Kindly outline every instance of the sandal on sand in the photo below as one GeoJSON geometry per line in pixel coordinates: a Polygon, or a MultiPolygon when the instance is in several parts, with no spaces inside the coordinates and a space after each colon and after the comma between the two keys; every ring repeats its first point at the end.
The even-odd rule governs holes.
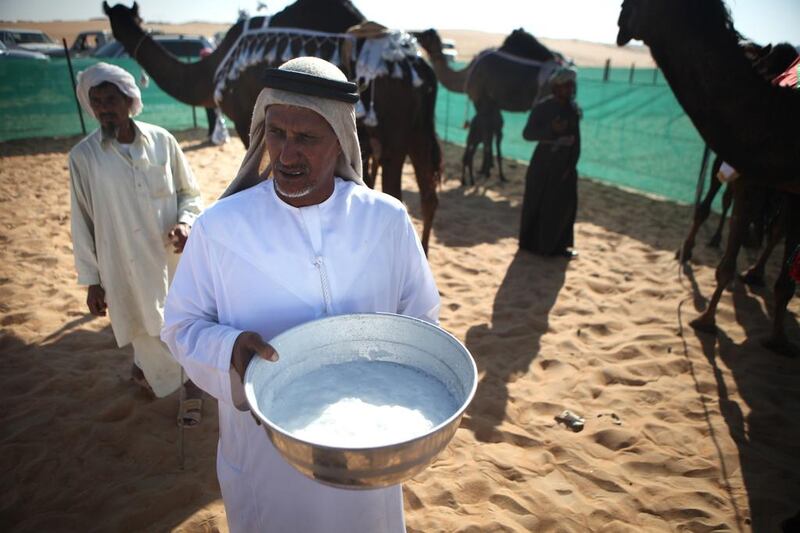
{"type": "Polygon", "coordinates": [[[144,376],[143,372],[133,363],[130,380],[141,388],[145,392],[151,396],[155,396],[154,392],[144,376]]]}
{"type": "Polygon", "coordinates": [[[198,426],[202,419],[202,414],[203,398],[198,398],[184,399],[182,398],[180,402],[179,410],[177,418],[178,425],[187,428],[193,428],[198,426]]]}

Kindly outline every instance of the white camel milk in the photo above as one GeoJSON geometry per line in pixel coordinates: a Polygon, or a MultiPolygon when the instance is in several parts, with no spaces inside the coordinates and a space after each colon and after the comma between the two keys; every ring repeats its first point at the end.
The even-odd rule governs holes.
{"type": "Polygon", "coordinates": [[[330,446],[355,448],[381,446],[404,441],[422,435],[454,414],[458,406],[443,383],[418,369],[396,363],[364,360],[328,365],[301,376],[284,386],[274,397],[273,404],[269,409],[273,422],[294,436],[307,441],[330,446]]]}

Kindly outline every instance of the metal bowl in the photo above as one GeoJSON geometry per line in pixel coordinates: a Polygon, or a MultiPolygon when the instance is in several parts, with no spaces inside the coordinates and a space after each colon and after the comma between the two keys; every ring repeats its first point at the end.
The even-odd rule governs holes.
{"type": "Polygon", "coordinates": [[[268,437],[287,462],[311,479],[339,488],[358,489],[372,489],[399,484],[425,469],[447,445],[454,435],[463,414],[473,397],[477,386],[477,369],[469,352],[456,338],[442,329],[424,321],[399,315],[380,313],[343,315],[318,320],[295,327],[269,341],[279,354],[279,362],[273,363],[254,357],[245,374],[244,386],[246,398],[253,413],[260,419],[268,437]],[[448,418],[429,430],[404,441],[376,447],[345,448],[306,441],[295,436],[272,421],[268,415],[275,394],[298,377],[332,364],[346,363],[352,361],[376,361],[397,363],[423,372],[440,382],[454,399],[457,407],[448,418]]]}

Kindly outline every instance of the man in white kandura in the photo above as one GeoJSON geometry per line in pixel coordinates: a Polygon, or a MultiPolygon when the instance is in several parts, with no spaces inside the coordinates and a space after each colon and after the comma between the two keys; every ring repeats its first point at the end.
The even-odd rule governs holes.
{"type": "Polygon", "coordinates": [[[409,216],[400,201],[363,186],[355,119],[356,88],[334,65],[317,58],[297,58],[267,72],[264,88],[254,107],[250,147],[230,191],[242,191],[221,200],[198,219],[168,296],[162,337],[196,383],[219,400],[220,436],[216,466],[231,532],[377,533],[405,531],[401,486],[365,491],[332,488],[307,478],[283,460],[249,412],[237,410],[243,399],[241,378],[253,354],[275,361],[278,355],[264,341],[292,327],[324,316],[365,312],[393,312],[437,323],[440,301],[432,274],[409,216]],[[267,151],[273,179],[258,173],[267,151]]]}
{"type": "MultiPolygon", "coordinates": [[[[181,368],[159,337],[163,319],[163,309],[170,280],[193,223],[203,208],[199,190],[189,166],[174,137],[162,128],[131,119],[142,111],[141,95],[133,77],[121,67],[99,62],[79,74],[77,92],[82,108],[100,122],[100,128],[86,137],[69,152],[71,183],[71,229],[75,262],[79,284],[87,286],[87,306],[92,314],[104,317],[109,310],[114,335],[120,347],[133,343],[132,379],[160,398],[169,395],[181,387],[181,368]]],[[[179,407],[178,422],[186,426],[200,423],[202,391],[188,381],[185,385],[185,398],[179,407]]]]}

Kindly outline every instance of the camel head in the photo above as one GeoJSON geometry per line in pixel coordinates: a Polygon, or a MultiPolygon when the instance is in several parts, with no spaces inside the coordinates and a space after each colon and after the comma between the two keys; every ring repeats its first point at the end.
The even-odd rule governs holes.
{"type": "Polygon", "coordinates": [[[757,72],[767,80],[771,80],[785,71],[798,56],[798,53],[794,46],[788,43],[780,43],[773,46],[769,45],[763,47],[761,53],[752,61],[757,72]]]}
{"type": "Polygon", "coordinates": [[[102,5],[104,13],[109,18],[113,34],[116,39],[123,42],[125,37],[130,35],[136,30],[141,33],[141,28],[142,20],[139,14],[139,6],[135,1],[131,9],[121,4],[117,4],[111,8],[105,0],[102,5]]]}
{"type": "Polygon", "coordinates": [[[435,29],[429,29],[422,32],[415,32],[414,34],[420,45],[432,58],[437,57],[442,55],[442,41],[435,29]]]}
{"type": "Polygon", "coordinates": [[[633,39],[641,39],[641,24],[643,16],[643,10],[644,8],[642,0],[623,0],[620,15],[618,21],[618,25],[619,29],[616,41],[618,46],[623,46],[633,39]]]}

